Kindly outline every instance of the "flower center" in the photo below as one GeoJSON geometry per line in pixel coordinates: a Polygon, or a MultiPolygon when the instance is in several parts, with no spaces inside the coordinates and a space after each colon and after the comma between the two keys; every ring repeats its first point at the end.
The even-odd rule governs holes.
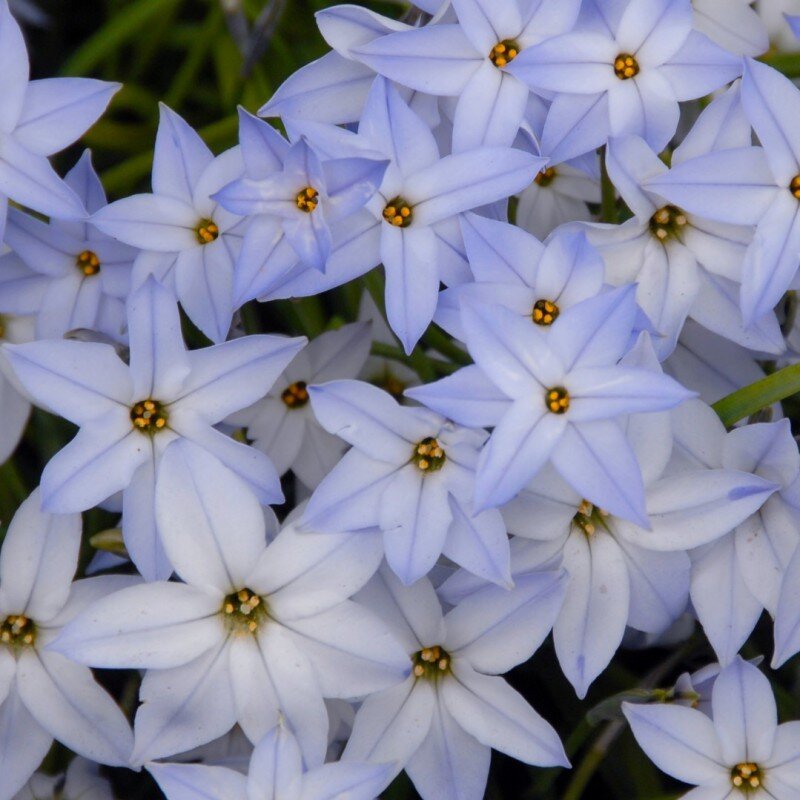
{"type": "Polygon", "coordinates": [[[198,242],[203,245],[212,243],[219,237],[220,233],[218,226],[210,219],[201,219],[195,230],[198,242]]]}
{"type": "Polygon", "coordinates": [[[286,406],[291,409],[301,408],[307,404],[309,400],[309,395],[306,382],[302,381],[297,381],[286,388],[281,394],[281,398],[286,406]]]}
{"type": "Polygon", "coordinates": [[[221,612],[227,624],[234,632],[243,633],[255,633],[268,614],[266,604],[262,597],[247,587],[225,597],[223,603],[221,612]]]}
{"type": "Polygon", "coordinates": [[[678,238],[681,229],[687,225],[688,221],[684,212],[676,206],[668,205],[657,210],[650,219],[649,225],[652,235],[662,241],[672,238],[678,238]]]}
{"type": "Polygon", "coordinates": [[[413,212],[411,206],[401,196],[389,201],[383,211],[383,217],[386,222],[396,227],[404,228],[409,226],[412,222],[413,218],[413,212]]]}
{"type": "Polygon", "coordinates": [[[76,261],[76,267],[87,277],[95,275],[100,272],[100,262],[98,256],[93,252],[89,250],[85,250],[78,255],[76,261]]]}
{"type": "Polygon", "coordinates": [[[23,615],[9,615],[0,625],[0,643],[16,648],[26,646],[32,646],[36,638],[36,627],[34,621],[23,615]]]}
{"type": "Polygon", "coordinates": [[[548,300],[540,299],[535,302],[531,316],[533,322],[542,326],[550,326],[558,318],[560,311],[558,305],[548,300]]]}
{"type": "Polygon", "coordinates": [[[548,187],[553,181],[557,175],[555,168],[551,167],[548,167],[538,173],[533,181],[541,187],[548,187]]]}
{"type": "Polygon", "coordinates": [[[800,200],[800,175],[796,175],[792,180],[790,184],[789,188],[792,194],[796,199],[800,200]]]}
{"type": "Polygon", "coordinates": [[[427,437],[418,443],[414,448],[411,460],[422,472],[432,472],[440,470],[444,465],[446,460],[446,456],[444,451],[435,437],[427,437]]]}
{"type": "Polygon", "coordinates": [[[166,427],[168,418],[166,410],[161,402],[149,398],[138,402],[131,407],[130,413],[130,417],[134,427],[143,432],[151,434],[155,433],[166,427]]]}
{"type": "Polygon", "coordinates": [[[519,45],[512,40],[504,40],[494,45],[489,54],[489,59],[496,67],[501,69],[516,58],[520,51],[519,45]]]}
{"type": "Polygon", "coordinates": [[[731,771],[731,781],[733,786],[747,792],[751,789],[758,789],[762,784],[762,772],[758,765],[754,763],[748,762],[737,764],[731,771]]]}
{"type": "Polygon", "coordinates": [[[570,403],[570,397],[568,391],[563,387],[554,387],[547,390],[545,394],[545,403],[548,410],[555,414],[564,414],[569,409],[570,403]]]}
{"type": "Polygon", "coordinates": [[[308,213],[315,211],[319,203],[319,192],[312,187],[306,187],[297,194],[296,199],[297,208],[302,211],[308,213]]]}
{"type": "Polygon", "coordinates": [[[596,532],[598,525],[604,528],[607,527],[608,512],[594,505],[586,499],[583,499],[572,521],[573,525],[579,528],[589,538],[596,532]]]}
{"type": "Polygon", "coordinates": [[[441,647],[437,645],[432,647],[424,648],[411,657],[414,665],[413,672],[416,678],[424,678],[430,680],[435,680],[442,675],[449,672],[451,659],[449,654],[441,647]]]}
{"type": "Polygon", "coordinates": [[[639,64],[633,55],[625,53],[621,53],[616,58],[614,62],[614,67],[615,75],[621,80],[627,80],[632,78],[639,74],[640,70],[639,64]]]}

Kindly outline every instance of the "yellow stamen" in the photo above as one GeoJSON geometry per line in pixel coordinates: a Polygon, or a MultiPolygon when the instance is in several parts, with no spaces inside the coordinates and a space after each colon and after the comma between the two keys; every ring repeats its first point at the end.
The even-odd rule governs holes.
{"type": "Polygon", "coordinates": [[[640,70],[639,64],[634,56],[626,53],[622,53],[615,58],[614,65],[615,75],[621,80],[627,80],[632,78],[639,74],[640,70]]]}

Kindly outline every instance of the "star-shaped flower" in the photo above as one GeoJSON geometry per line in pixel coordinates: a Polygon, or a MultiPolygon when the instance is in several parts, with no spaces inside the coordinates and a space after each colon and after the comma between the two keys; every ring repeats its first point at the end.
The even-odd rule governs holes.
{"type": "Polygon", "coordinates": [[[110,344],[76,341],[43,341],[4,346],[4,351],[17,379],[36,402],[80,426],[77,436],[47,464],[42,475],[42,499],[45,510],[65,514],[89,508],[123,490],[123,527],[128,551],[142,574],[149,579],[168,576],[171,570],[158,539],[153,500],[160,459],[170,444],[182,437],[193,440],[234,472],[265,505],[283,499],[278,477],[266,454],[231,439],[212,426],[262,396],[306,341],[273,336],[251,336],[201,350],[187,351],[182,338],[178,311],[174,296],[151,277],[129,300],[130,366],[123,362],[110,344]]]}
{"type": "Polygon", "coordinates": [[[114,700],[95,681],[89,669],[49,650],[48,645],[87,604],[136,580],[122,576],[91,578],[72,583],[81,541],[81,519],[79,514],[53,515],[41,511],[38,489],[24,502],[12,520],[0,554],[0,741],[0,799],[8,800],[19,791],[48,752],[54,738],[86,757],[112,766],[128,766],[133,740],[128,722],[114,700]]]}
{"type": "Polygon", "coordinates": [[[310,387],[311,405],[321,425],[353,446],[315,491],[304,513],[303,523],[313,529],[331,531],[380,530],[388,564],[406,585],[426,576],[442,554],[485,579],[506,586],[510,585],[508,542],[501,514],[494,508],[473,515],[472,506],[476,485],[475,469],[486,432],[454,425],[431,410],[401,406],[391,396],[370,384],[344,380],[310,387]]]}
{"type": "MultiPolygon", "coordinates": [[[[54,219],[48,224],[12,208],[9,214],[5,240],[14,253],[0,257],[0,312],[35,315],[37,339],[60,338],[68,331],[81,328],[97,330],[116,338],[121,338],[125,324],[125,299],[129,291],[132,265],[138,251],[101,233],[89,222],[71,222],[54,219]]],[[[65,177],[65,183],[72,188],[91,214],[107,204],[105,193],[91,162],[91,154],[87,150],[78,163],[65,177]]]]}
{"type": "Polygon", "coordinates": [[[690,0],[629,0],[625,5],[617,3],[613,14],[589,16],[574,32],[551,38],[522,52],[507,68],[510,72],[545,97],[556,92],[543,133],[541,150],[557,162],[572,158],[603,144],[608,137],[629,134],[640,135],[657,153],[662,150],[676,131],[679,118],[679,102],[703,96],[736,78],[741,72],[741,60],[721,48],[701,33],[692,30],[693,14],[690,0]]]}
{"type": "Polygon", "coordinates": [[[254,749],[246,776],[237,771],[224,767],[195,764],[165,764],[151,763],[147,767],[169,800],[188,800],[188,793],[193,793],[209,800],[230,800],[234,798],[247,798],[251,800],[374,800],[387,785],[391,771],[390,767],[353,761],[308,765],[304,764],[301,750],[295,737],[284,724],[279,724],[268,733],[254,749]]]}
{"type": "Polygon", "coordinates": [[[187,314],[202,332],[215,343],[226,340],[234,310],[233,283],[235,260],[239,250],[247,221],[229,212],[211,197],[218,191],[245,172],[240,148],[233,148],[215,158],[198,134],[177,114],[162,104],[153,165],[151,194],[137,194],[114,202],[96,211],[91,221],[98,230],[142,251],[135,261],[132,280],[135,289],[151,274],[174,291],[187,314]]]}
{"type": "Polygon", "coordinates": [[[548,634],[563,595],[563,572],[533,572],[521,577],[513,591],[489,585],[444,614],[431,582],[425,578],[406,588],[384,567],[357,597],[385,618],[405,647],[413,671],[405,681],[368,697],[360,707],[342,760],[394,763],[396,772],[404,767],[422,797],[452,796],[469,800],[479,800],[484,796],[492,747],[525,763],[540,766],[568,766],[568,761],[556,732],[500,675],[530,657],[548,634]]]}
{"type": "Polygon", "coordinates": [[[755,800],[793,800],[800,791],[800,722],[778,723],[776,704],[769,681],[756,667],[737,657],[716,679],[712,692],[712,719],[695,709],[673,704],[623,704],[623,711],[640,746],[660,769],[680,780],[699,787],[681,796],[687,800],[698,798],[751,798],[755,800]]]}
{"type": "Polygon", "coordinates": [[[409,671],[405,654],[383,623],[370,611],[348,599],[374,574],[382,556],[380,542],[355,534],[328,535],[298,532],[291,523],[267,546],[264,513],[257,500],[218,461],[192,442],[182,441],[166,450],[157,497],[164,547],[183,583],[159,581],[125,589],[90,607],[63,630],[52,647],[84,663],[111,668],[147,668],[136,718],[133,763],[138,764],[182,752],[221,736],[238,722],[254,744],[284,717],[299,740],[306,764],[321,764],[327,748],[328,723],[323,697],[358,698],[403,680],[409,671]]]}
{"type": "Polygon", "coordinates": [[[583,498],[621,517],[648,528],[641,472],[619,421],[627,414],[671,408],[693,395],[669,377],[643,369],[618,365],[629,346],[636,312],[633,286],[592,297],[567,309],[547,334],[540,326],[503,307],[462,302],[462,323],[468,348],[477,363],[435,383],[408,391],[408,395],[461,423],[495,427],[481,455],[478,465],[475,501],[477,510],[501,505],[512,499],[548,461],[583,498]]]}
{"type": "Polygon", "coordinates": [[[119,84],[84,78],[54,78],[29,81],[29,56],[18,24],[11,14],[6,0],[0,1],[0,92],[4,98],[0,115],[0,235],[4,231],[8,199],[52,217],[70,219],[82,219],[87,213],[79,197],[56,174],[46,158],[65,148],[81,136],[105,110],[112,97],[120,88],[119,84]]]}

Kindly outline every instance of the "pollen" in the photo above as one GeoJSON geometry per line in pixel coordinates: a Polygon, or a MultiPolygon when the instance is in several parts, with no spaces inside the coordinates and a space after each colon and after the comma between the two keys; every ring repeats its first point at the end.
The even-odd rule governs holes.
{"type": "Polygon", "coordinates": [[[440,645],[423,648],[412,657],[413,667],[413,673],[417,679],[424,678],[430,680],[435,680],[446,674],[450,671],[451,657],[440,645]]]}
{"type": "Polygon", "coordinates": [[[752,789],[759,789],[762,785],[762,774],[761,770],[757,764],[750,762],[744,762],[736,765],[731,771],[731,781],[734,787],[738,788],[745,792],[749,792],[752,789]]]}
{"type": "Polygon", "coordinates": [[[168,415],[165,408],[161,402],[148,398],[134,404],[131,408],[130,413],[130,417],[134,428],[148,434],[153,434],[167,427],[168,415]]]}
{"type": "Polygon", "coordinates": [[[221,613],[226,622],[234,632],[255,634],[267,615],[267,607],[262,597],[249,588],[243,588],[224,597],[221,613]]]}
{"type": "Polygon", "coordinates": [[[198,242],[202,245],[209,244],[217,240],[220,234],[219,227],[210,219],[201,219],[195,230],[198,242]]]}
{"type": "Polygon", "coordinates": [[[615,75],[621,80],[627,80],[633,78],[639,74],[640,70],[639,64],[633,55],[622,53],[617,56],[614,62],[614,67],[615,75]]]}
{"type": "Polygon", "coordinates": [[[26,616],[21,614],[17,615],[10,615],[0,623],[0,644],[16,648],[20,647],[31,646],[35,643],[36,637],[36,626],[34,622],[26,616]]]}
{"type": "Polygon", "coordinates": [[[556,177],[557,173],[554,167],[548,167],[538,173],[533,181],[539,186],[545,188],[551,184],[556,177]]]}
{"type": "Polygon", "coordinates": [[[504,40],[494,45],[489,54],[489,59],[497,68],[501,69],[516,58],[520,51],[520,46],[512,40],[504,40]]]}
{"type": "Polygon", "coordinates": [[[553,324],[560,314],[560,310],[557,304],[549,300],[539,299],[534,304],[531,316],[533,322],[542,326],[549,326],[553,324]]]}
{"type": "Polygon", "coordinates": [[[598,527],[607,528],[607,524],[608,512],[583,498],[572,520],[573,525],[580,530],[589,538],[597,532],[598,527]]]}
{"type": "Polygon", "coordinates": [[[796,175],[792,180],[790,184],[789,188],[792,194],[796,199],[800,200],[800,175],[796,175]]]}
{"type": "Polygon", "coordinates": [[[76,263],[76,267],[87,277],[93,276],[99,273],[100,269],[100,262],[98,256],[93,252],[89,250],[85,250],[77,256],[76,263]]]}
{"type": "Polygon", "coordinates": [[[299,192],[296,197],[296,204],[298,209],[307,213],[311,213],[315,211],[319,203],[319,193],[314,187],[306,187],[299,192]]]}
{"type": "Polygon", "coordinates": [[[432,437],[427,437],[415,445],[412,455],[411,461],[423,472],[432,472],[440,470],[444,465],[446,460],[446,456],[445,452],[436,438],[432,437]]]}
{"type": "Polygon", "coordinates": [[[683,228],[689,223],[686,214],[678,207],[672,205],[668,205],[659,209],[654,213],[649,222],[650,231],[653,236],[663,242],[670,238],[678,239],[683,228]]]}
{"type": "Polygon", "coordinates": [[[296,381],[289,386],[281,393],[281,398],[285,405],[290,409],[295,409],[303,407],[309,402],[309,394],[307,388],[307,383],[303,381],[296,381]]]}
{"type": "Polygon", "coordinates": [[[383,217],[386,222],[396,227],[405,228],[412,224],[413,218],[413,211],[409,203],[400,197],[398,197],[388,202],[383,211],[383,217]]]}
{"type": "Polygon", "coordinates": [[[545,403],[548,410],[555,414],[564,414],[570,408],[570,396],[567,390],[563,387],[554,387],[547,390],[545,394],[545,403]]]}

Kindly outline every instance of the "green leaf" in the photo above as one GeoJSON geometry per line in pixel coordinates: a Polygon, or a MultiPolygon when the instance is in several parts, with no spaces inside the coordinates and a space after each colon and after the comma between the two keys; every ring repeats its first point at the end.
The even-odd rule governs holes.
{"type": "Polygon", "coordinates": [[[800,391],[800,363],[787,367],[732,393],[713,404],[714,409],[726,427],[730,427],[736,423],[775,403],[790,397],[800,391]]]}
{"type": "Polygon", "coordinates": [[[123,10],[114,13],[107,23],[103,26],[81,46],[65,64],[62,70],[62,75],[87,75],[104,59],[118,51],[120,46],[131,39],[143,28],[162,15],[170,12],[183,0],[138,0],[127,5],[123,10]]]}

